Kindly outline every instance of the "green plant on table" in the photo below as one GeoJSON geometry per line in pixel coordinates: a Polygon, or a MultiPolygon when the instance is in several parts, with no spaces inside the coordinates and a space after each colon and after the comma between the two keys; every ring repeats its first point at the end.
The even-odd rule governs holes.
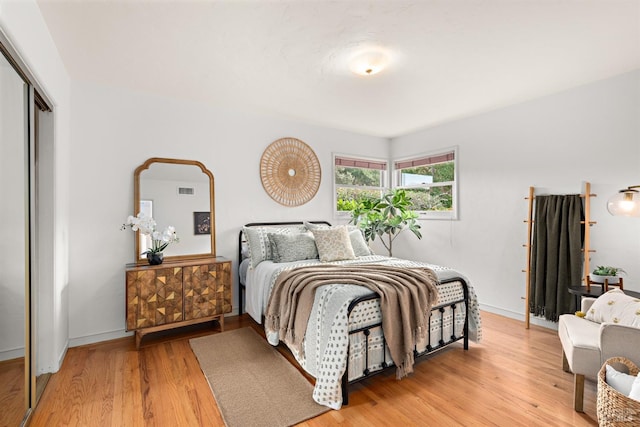
{"type": "Polygon", "coordinates": [[[620,273],[626,273],[622,268],[610,266],[598,266],[593,270],[592,274],[598,275],[601,276],[617,276],[619,272],[620,273]]]}

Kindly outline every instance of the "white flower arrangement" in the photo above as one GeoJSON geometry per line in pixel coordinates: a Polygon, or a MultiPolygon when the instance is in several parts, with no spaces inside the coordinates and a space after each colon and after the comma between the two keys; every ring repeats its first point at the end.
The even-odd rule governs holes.
{"type": "Polygon", "coordinates": [[[161,232],[156,230],[156,223],[154,219],[141,212],[136,216],[129,216],[126,223],[122,225],[121,229],[123,230],[130,227],[132,231],[139,231],[141,234],[151,236],[152,247],[141,254],[156,254],[161,253],[169,244],[180,241],[173,226],[168,226],[161,232]]]}

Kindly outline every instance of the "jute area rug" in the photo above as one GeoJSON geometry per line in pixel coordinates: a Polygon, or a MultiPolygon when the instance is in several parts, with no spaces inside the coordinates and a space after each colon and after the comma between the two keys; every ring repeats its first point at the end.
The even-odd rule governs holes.
{"type": "Polygon", "coordinates": [[[251,328],[246,327],[212,335],[191,339],[190,344],[208,381],[225,423],[229,427],[267,427],[290,426],[316,416],[330,409],[316,403],[312,397],[313,387],[298,370],[251,328]]]}

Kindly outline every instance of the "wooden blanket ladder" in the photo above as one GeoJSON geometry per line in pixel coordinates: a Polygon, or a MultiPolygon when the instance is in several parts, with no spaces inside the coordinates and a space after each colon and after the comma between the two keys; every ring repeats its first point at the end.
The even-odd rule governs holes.
{"type": "MultiPolygon", "coordinates": [[[[526,269],[522,270],[526,275],[525,304],[525,328],[529,329],[530,325],[529,294],[530,294],[531,278],[530,272],[532,255],[533,231],[534,218],[533,218],[535,195],[536,190],[533,186],[529,188],[529,196],[524,198],[528,201],[528,217],[524,221],[527,225],[527,241],[523,246],[527,251],[526,264],[526,269]]],[[[584,200],[584,220],[580,223],[585,224],[584,231],[584,241],[582,251],[584,255],[583,270],[583,276],[582,281],[589,290],[590,286],[589,274],[590,270],[590,253],[596,252],[590,246],[590,227],[597,223],[591,220],[590,213],[590,207],[591,197],[596,197],[596,194],[591,194],[591,184],[588,182],[584,182],[582,191],[580,195],[584,200]]]]}

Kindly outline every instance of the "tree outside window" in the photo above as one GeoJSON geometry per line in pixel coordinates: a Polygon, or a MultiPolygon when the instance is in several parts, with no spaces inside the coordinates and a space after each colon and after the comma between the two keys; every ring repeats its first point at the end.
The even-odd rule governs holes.
{"type": "Polygon", "coordinates": [[[456,167],[455,150],[448,151],[395,161],[395,188],[403,188],[411,200],[410,209],[420,212],[423,218],[457,218],[456,195],[456,167]]]}
{"type": "Polygon", "coordinates": [[[334,163],[334,178],[336,209],[339,212],[349,212],[354,209],[361,200],[372,199],[378,199],[387,188],[387,162],[382,160],[344,157],[336,155],[334,163]]]}
{"type": "Polygon", "coordinates": [[[334,201],[338,215],[353,211],[364,200],[377,200],[391,189],[404,189],[411,203],[408,209],[419,213],[422,219],[457,219],[457,173],[456,148],[435,152],[394,161],[394,180],[392,188],[388,186],[388,163],[383,160],[362,158],[355,156],[334,155],[334,201]]]}

